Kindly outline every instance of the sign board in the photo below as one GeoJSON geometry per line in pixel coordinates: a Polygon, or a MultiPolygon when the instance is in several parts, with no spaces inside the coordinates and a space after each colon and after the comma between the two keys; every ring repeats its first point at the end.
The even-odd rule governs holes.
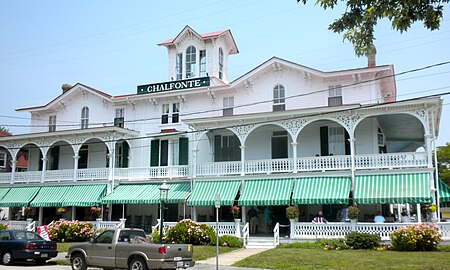
{"type": "Polygon", "coordinates": [[[151,84],[137,86],[137,94],[144,94],[164,92],[169,91],[186,89],[202,87],[210,86],[210,77],[202,77],[198,78],[194,78],[185,80],[173,81],[151,84]]]}
{"type": "Polygon", "coordinates": [[[220,208],[220,196],[221,195],[217,194],[215,196],[215,206],[216,208],[220,208]]]}

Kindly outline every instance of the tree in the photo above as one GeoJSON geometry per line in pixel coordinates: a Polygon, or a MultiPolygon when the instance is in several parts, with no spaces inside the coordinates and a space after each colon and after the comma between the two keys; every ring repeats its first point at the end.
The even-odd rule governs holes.
{"type": "Polygon", "coordinates": [[[446,183],[448,185],[450,185],[450,143],[448,143],[444,146],[439,146],[438,145],[437,150],[438,170],[440,179],[446,183]]]}
{"type": "MultiPolygon", "coordinates": [[[[374,39],[374,29],[379,19],[388,18],[391,22],[393,29],[402,32],[407,31],[414,22],[423,22],[425,28],[432,30],[439,29],[443,14],[443,3],[448,3],[450,0],[340,0],[346,3],[347,8],[340,18],[329,25],[329,30],[338,33],[343,33],[343,38],[350,41],[353,45],[355,52],[357,56],[369,55],[372,49],[374,39]]],[[[316,0],[316,4],[320,5],[324,9],[332,9],[338,4],[338,0],[316,0]]],[[[305,4],[309,0],[296,0],[305,4]]]]}

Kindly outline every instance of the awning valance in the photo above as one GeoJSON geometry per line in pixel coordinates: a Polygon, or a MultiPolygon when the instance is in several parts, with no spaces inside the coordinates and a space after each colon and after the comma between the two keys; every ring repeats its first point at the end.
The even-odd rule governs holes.
{"type": "Polygon", "coordinates": [[[216,194],[220,194],[220,205],[227,205],[231,206],[233,204],[238,192],[241,181],[239,180],[228,180],[226,181],[198,181],[194,182],[192,194],[187,201],[187,205],[192,206],[214,206],[216,194]]]}
{"type": "Polygon", "coordinates": [[[397,174],[375,175],[370,175],[356,176],[354,186],[354,201],[360,204],[375,204],[398,203],[428,203],[432,201],[430,186],[430,173],[418,173],[416,174],[397,174]]]}
{"type": "Polygon", "coordinates": [[[109,194],[102,199],[102,204],[138,204],[141,202],[137,202],[135,198],[139,196],[143,191],[146,185],[144,184],[126,184],[124,185],[120,185],[115,188],[112,193],[109,194]]]}
{"type": "Polygon", "coordinates": [[[295,180],[292,198],[292,204],[348,204],[351,186],[351,177],[312,177],[310,178],[300,178],[295,180]]]}
{"type": "Polygon", "coordinates": [[[7,207],[18,207],[27,206],[37,194],[40,188],[41,187],[12,187],[0,201],[0,206],[7,207]]]}
{"type": "Polygon", "coordinates": [[[238,204],[243,206],[247,206],[282,205],[290,205],[290,200],[292,191],[293,183],[293,179],[260,179],[258,180],[246,180],[244,181],[241,193],[238,204]]]}
{"type": "Polygon", "coordinates": [[[42,186],[34,198],[30,203],[29,206],[32,207],[60,207],[62,202],[63,201],[65,196],[69,193],[71,186],[42,186]]]}
{"type": "Polygon", "coordinates": [[[61,206],[73,206],[84,207],[100,205],[101,203],[101,199],[104,197],[106,189],[106,185],[74,185],[76,186],[71,186],[69,190],[61,204],[61,206]]]}

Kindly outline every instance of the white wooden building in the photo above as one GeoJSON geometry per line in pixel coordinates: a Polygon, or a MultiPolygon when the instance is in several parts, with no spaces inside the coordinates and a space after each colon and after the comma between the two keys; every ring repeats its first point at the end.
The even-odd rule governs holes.
{"type": "Polygon", "coordinates": [[[176,37],[158,44],[168,49],[168,78],[165,82],[137,86],[136,94],[116,96],[109,95],[107,89],[98,90],[83,84],[63,85],[62,93],[44,105],[17,110],[31,113],[30,133],[0,138],[0,149],[14,161],[24,154],[28,160],[27,172],[17,172],[13,161],[9,172],[0,173],[0,206],[9,207],[12,216],[24,206],[33,207],[32,216],[42,224],[57,218],[56,208],[65,207],[64,218],[87,219],[90,206],[101,205],[110,209],[104,217],[115,220],[125,216],[131,226],[148,228],[158,222],[159,184],[165,181],[170,185],[167,221],[189,218],[200,221],[215,221],[215,194],[221,194],[220,220],[231,221],[230,205],[242,206],[241,218],[245,221],[249,206],[258,206],[260,225],[263,221],[262,208],[270,207],[273,221],[287,224],[284,214],[285,206],[298,203],[300,210],[299,220],[307,222],[319,211],[323,211],[327,219],[334,221],[341,206],[356,203],[361,209],[360,221],[369,221],[377,210],[398,219],[398,208],[408,209],[408,215],[422,216],[421,207],[430,204],[449,197],[437,184],[432,154],[434,142],[439,133],[442,99],[432,98],[397,101],[393,65],[376,65],[375,55],[370,56],[366,67],[328,72],[324,72],[282,59],[273,57],[233,81],[228,76],[228,59],[239,52],[230,29],[201,35],[187,25],[176,37]]]}

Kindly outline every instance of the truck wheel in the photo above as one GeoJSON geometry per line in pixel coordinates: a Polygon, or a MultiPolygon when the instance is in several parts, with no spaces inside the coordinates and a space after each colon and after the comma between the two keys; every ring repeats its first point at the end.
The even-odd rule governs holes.
{"type": "Polygon", "coordinates": [[[142,258],[138,257],[136,258],[134,258],[129,266],[129,270],[148,270],[147,266],[145,262],[142,258]]]}
{"type": "Polygon", "coordinates": [[[8,265],[13,263],[13,258],[11,253],[7,251],[8,252],[4,252],[2,256],[2,262],[4,265],[8,265]]]}
{"type": "Polygon", "coordinates": [[[75,254],[71,259],[71,264],[72,270],[87,270],[87,265],[84,256],[81,254],[75,254]]]}

